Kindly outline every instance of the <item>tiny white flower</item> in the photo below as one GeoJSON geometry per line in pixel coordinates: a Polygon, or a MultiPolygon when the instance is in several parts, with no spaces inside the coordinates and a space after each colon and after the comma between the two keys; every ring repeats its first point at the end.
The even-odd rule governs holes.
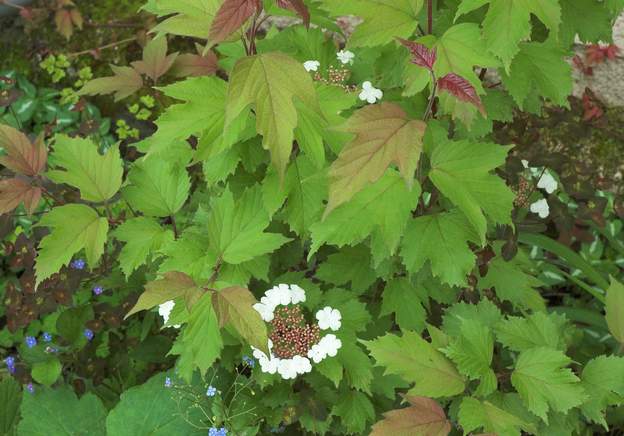
{"type": "Polygon", "coordinates": [[[263,303],[255,303],[252,307],[259,313],[262,319],[266,322],[270,322],[273,320],[274,316],[274,307],[267,305],[263,303]]]}
{"type": "Polygon", "coordinates": [[[539,215],[540,218],[544,218],[548,217],[549,213],[549,206],[546,200],[547,199],[540,199],[530,205],[530,211],[539,215]]]}
{"type": "Polygon", "coordinates": [[[328,334],[322,338],[319,344],[323,349],[327,356],[334,357],[337,353],[340,348],[341,348],[342,344],[341,340],[336,337],[336,336],[332,334],[328,334]]]}
{"type": "Polygon", "coordinates": [[[306,300],[305,292],[302,288],[297,285],[292,284],[294,285],[290,285],[291,293],[291,300],[292,304],[297,304],[301,302],[305,302],[306,300]]]}
{"type": "Polygon", "coordinates": [[[354,60],[355,55],[354,53],[348,50],[342,50],[337,53],[337,59],[343,64],[349,64],[353,63],[353,58],[354,60]]]}
{"type": "Polygon", "coordinates": [[[314,72],[318,71],[319,65],[320,67],[320,62],[316,60],[308,60],[303,63],[303,65],[306,71],[310,72],[310,71],[314,72]]]}
{"type": "Polygon", "coordinates": [[[296,355],[292,358],[294,365],[295,369],[298,374],[302,374],[310,372],[312,368],[311,364],[308,358],[297,355],[296,355]]]}
{"type": "Polygon", "coordinates": [[[296,365],[292,359],[281,359],[277,366],[277,372],[285,379],[293,379],[297,376],[296,365]]]}
{"type": "Polygon", "coordinates": [[[274,287],[265,292],[265,296],[276,306],[279,305],[287,305],[291,303],[291,292],[289,286],[284,284],[279,285],[274,287]]]}
{"type": "Polygon", "coordinates": [[[522,159],[521,162],[524,168],[527,169],[529,168],[529,161],[524,159],[522,159]]]}
{"type": "Polygon", "coordinates": [[[319,363],[325,358],[327,354],[324,349],[324,348],[319,345],[320,344],[314,344],[308,352],[308,358],[312,359],[315,363],[319,363]]]}
{"type": "Polygon", "coordinates": [[[545,189],[547,193],[551,194],[557,189],[558,185],[556,180],[548,171],[544,171],[543,175],[542,175],[537,184],[537,187],[541,189],[545,189]]]}
{"type": "Polygon", "coordinates": [[[383,97],[383,92],[379,89],[373,87],[370,81],[365,81],[362,85],[362,90],[359,95],[359,100],[366,101],[370,104],[372,104],[383,97]]]}
{"type": "Polygon", "coordinates": [[[327,306],[316,313],[316,318],[318,321],[318,327],[322,330],[330,329],[334,331],[340,329],[341,325],[341,314],[339,310],[327,306]]]}
{"type": "MultiPolygon", "coordinates": [[[[164,322],[166,325],[168,321],[171,313],[175,305],[174,301],[173,300],[169,300],[169,301],[163,303],[159,305],[159,310],[158,308],[159,315],[163,317],[164,322]]],[[[180,328],[179,324],[175,325],[172,326],[175,328],[180,328]]]]}
{"type": "Polygon", "coordinates": [[[265,356],[263,357],[258,359],[259,362],[261,367],[262,372],[271,374],[275,374],[277,372],[280,360],[280,359],[271,357],[270,359],[265,356]]]}

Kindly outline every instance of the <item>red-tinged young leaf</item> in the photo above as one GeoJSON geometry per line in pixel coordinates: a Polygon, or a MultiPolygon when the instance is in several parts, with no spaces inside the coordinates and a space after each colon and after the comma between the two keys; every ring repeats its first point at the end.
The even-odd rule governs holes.
{"type": "Polygon", "coordinates": [[[77,8],[74,8],[70,10],[70,14],[72,22],[78,29],[82,29],[83,25],[83,18],[80,12],[77,8]]]}
{"type": "Polygon", "coordinates": [[[310,14],[308,9],[303,0],[277,0],[277,5],[281,8],[289,10],[299,15],[302,19],[305,26],[309,28],[310,20],[310,14]]]}
{"type": "Polygon", "coordinates": [[[417,43],[413,41],[405,40],[407,39],[398,38],[399,42],[407,48],[410,52],[412,56],[411,61],[412,63],[432,71],[434,65],[437,58],[437,53],[435,48],[431,49],[422,44],[417,43]]]}
{"type": "Polygon", "coordinates": [[[219,320],[219,326],[222,327],[227,324],[231,324],[242,337],[251,345],[264,351],[268,356],[268,336],[266,324],[262,319],[257,311],[252,307],[257,301],[252,293],[248,289],[241,287],[235,286],[223,289],[217,292],[213,293],[212,298],[213,307],[219,320]]]}
{"type": "Polygon", "coordinates": [[[372,426],[371,436],[413,436],[417,435],[430,436],[445,436],[449,434],[451,429],[451,424],[448,420],[442,407],[435,401],[426,397],[405,395],[405,397],[411,405],[405,408],[392,410],[383,414],[384,419],[378,422],[372,426]]]}
{"type": "Polygon", "coordinates": [[[217,12],[210,29],[209,39],[212,44],[215,44],[225,40],[230,35],[240,28],[244,22],[261,8],[261,2],[258,0],[225,0],[217,12]]]}
{"type": "Polygon", "coordinates": [[[71,11],[62,7],[61,9],[57,10],[55,14],[55,21],[56,27],[58,32],[68,40],[70,39],[73,33],[73,26],[72,22],[71,11]]]}
{"type": "Polygon", "coordinates": [[[348,201],[368,184],[377,181],[392,163],[397,164],[402,175],[410,188],[413,183],[414,174],[422,149],[422,140],[426,126],[423,121],[410,119],[401,107],[393,103],[384,103],[365,107],[354,113],[340,130],[356,134],[355,138],[343,148],[337,159],[332,164],[329,171],[330,180],[329,199],[325,215],[341,204],[348,201]]]}
{"type": "Polygon", "coordinates": [[[168,46],[166,36],[159,36],[149,41],[143,49],[143,58],[139,61],[135,61],[131,63],[135,70],[142,74],[144,74],[150,78],[155,82],[169,70],[178,56],[178,53],[167,55],[168,46]]]}
{"type": "Polygon", "coordinates": [[[172,67],[171,73],[177,77],[185,77],[206,76],[215,74],[218,66],[217,63],[218,59],[215,53],[209,50],[205,55],[197,54],[182,54],[177,57],[172,67]]]}
{"type": "Polygon", "coordinates": [[[133,314],[143,310],[147,310],[166,302],[180,297],[184,298],[189,311],[193,305],[197,302],[204,292],[197,286],[193,279],[186,274],[181,272],[171,271],[165,273],[162,278],[148,282],[145,286],[145,292],[142,293],[134,307],[126,314],[125,319],[133,314]]]}
{"type": "Polygon", "coordinates": [[[32,214],[36,208],[41,198],[41,188],[32,186],[23,180],[16,178],[9,179],[0,181],[0,215],[11,211],[17,207],[22,201],[28,214],[32,214]]]}
{"type": "Polygon", "coordinates": [[[464,78],[454,73],[450,73],[438,80],[438,86],[441,91],[446,91],[448,92],[460,100],[471,103],[476,106],[484,117],[486,117],[486,113],[483,104],[474,87],[464,78]]]}
{"type": "Polygon", "coordinates": [[[0,163],[15,172],[21,174],[29,176],[35,176],[43,170],[47,161],[47,149],[44,143],[42,134],[37,138],[33,144],[26,135],[14,128],[7,125],[0,125],[0,146],[4,149],[7,154],[0,157],[0,163]]]}
{"type": "Polygon", "coordinates": [[[110,65],[114,73],[114,76],[99,78],[94,79],[86,83],[84,87],[79,91],[79,95],[93,95],[114,93],[115,102],[131,95],[140,89],[143,85],[143,81],[140,74],[134,68],[123,66],[110,65]]]}

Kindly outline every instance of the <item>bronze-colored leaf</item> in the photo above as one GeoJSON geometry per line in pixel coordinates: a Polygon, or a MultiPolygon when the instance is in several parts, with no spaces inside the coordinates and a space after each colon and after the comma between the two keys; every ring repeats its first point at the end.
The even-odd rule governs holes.
{"type": "Polygon", "coordinates": [[[167,55],[168,46],[166,36],[159,36],[149,41],[145,46],[143,50],[143,58],[139,61],[135,61],[131,63],[135,70],[142,74],[144,74],[150,78],[155,82],[169,70],[178,56],[178,53],[167,55]]]}
{"type": "Polygon", "coordinates": [[[123,66],[110,65],[114,73],[114,76],[103,77],[94,79],[87,82],[83,88],[79,91],[78,95],[93,95],[114,93],[115,102],[124,98],[139,90],[143,85],[143,81],[141,75],[134,68],[123,66]]]}
{"type": "Polygon", "coordinates": [[[217,71],[217,56],[213,51],[209,51],[202,55],[202,47],[199,45],[198,50],[200,54],[182,54],[177,57],[173,65],[171,72],[175,77],[186,77],[212,75],[217,71]]]}
{"type": "Polygon", "coordinates": [[[7,125],[0,125],[0,146],[6,151],[7,155],[0,157],[0,163],[15,172],[21,174],[29,176],[34,176],[40,173],[45,167],[47,160],[47,149],[44,143],[42,134],[37,138],[34,143],[29,140],[27,136],[18,130],[7,125]]]}
{"type": "Polygon", "coordinates": [[[305,26],[309,28],[310,20],[310,14],[308,9],[303,0],[277,0],[277,5],[281,8],[289,10],[299,15],[302,19],[305,26]]]}
{"type": "Polygon", "coordinates": [[[373,425],[371,433],[371,436],[445,436],[449,434],[451,429],[451,425],[446,416],[444,411],[440,405],[430,398],[415,396],[405,396],[411,405],[408,407],[394,410],[384,413],[384,419],[373,425]]]}
{"type": "Polygon", "coordinates": [[[217,12],[210,29],[209,39],[212,44],[218,43],[224,40],[230,35],[240,28],[246,20],[261,9],[261,4],[260,0],[225,0],[217,12]]]}
{"type": "Polygon", "coordinates": [[[32,186],[23,180],[16,178],[9,179],[0,181],[0,215],[11,211],[16,208],[19,204],[23,202],[26,209],[29,214],[32,214],[36,208],[41,198],[41,188],[32,186]]]}

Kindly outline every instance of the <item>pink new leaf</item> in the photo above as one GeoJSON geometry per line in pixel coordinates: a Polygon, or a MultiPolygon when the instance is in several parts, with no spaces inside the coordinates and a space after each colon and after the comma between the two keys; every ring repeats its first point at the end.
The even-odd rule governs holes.
{"type": "Polygon", "coordinates": [[[215,44],[225,40],[230,35],[240,28],[246,20],[259,10],[262,6],[260,0],[225,0],[217,12],[210,29],[209,38],[211,43],[215,44]]]}
{"type": "Polygon", "coordinates": [[[454,73],[450,73],[439,79],[437,85],[441,91],[447,91],[458,99],[462,101],[468,102],[476,106],[484,117],[486,116],[486,112],[482,102],[475,89],[466,79],[454,73]]]}
{"type": "Polygon", "coordinates": [[[407,48],[408,48],[412,56],[411,62],[419,66],[426,68],[431,71],[437,58],[436,49],[430,49],[424,45],[413,41],[405,40],[407,39],[398,38],[399,42],[407,48]]]}

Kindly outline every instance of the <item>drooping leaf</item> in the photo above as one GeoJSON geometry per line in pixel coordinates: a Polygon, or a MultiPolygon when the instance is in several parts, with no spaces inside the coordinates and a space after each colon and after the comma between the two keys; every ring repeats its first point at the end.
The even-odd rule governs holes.
{"type": "Polygon", "coordinates": [[[619,342],[624,344],[624,285],[613,278],[612,277],[611,283],[606,293],[605,308],[606,315],[605,316],[609,330],[615,339],[619,342]]]}
{"type": "Polygon", "coordinates": [[[371,436],[416,436],[420,435],[425,436],[445,436],[449,434],[451,430],[451,423],[447,418],[443,408],[438,403],[431,399],[424,397],[406,395],[405,399],[409,402],[410,406],[404,408],[392,410],[383,414],[384,418],[372,426],[371,436]]]}
{"type": "Polygon", "coordinates": [[[408,271],[415,274],[429,261],[433,274],[444,282],[453,285],[458,285],[466,282],[466,277],[475,265],[475,257],[467,242],[478,242],[478,237],[463,214],[456,210],[455,211],[423,216],[409,221],[405,233],[401,246],[401,256],[408,271]]]}
{"type": "Polygon", "coordinates": [[[550,31],[552,36],[557,37],[561,20],[561,10],[558,0],[544,0],[537,2],[522,0],[464,0],[460,5],[457,11],[456,18],[488,3],[489,7],[483,25],[483,32],[488,50],[502,60],[507,70],[518,51],[519,42],[527,40],[531,33],[531,15],[535,15],[550,31]]]}
{"type": "Polygon", "coordinates": [[[329,173],[330,180],[329,199],[325,216],[341,204],[349,200],[367,185],[380,179],[392,162],[396,164],[410,189],[414,181],[414,173],[417,166],[422,148],[422,138],[426,127],[423,121],[410,119],[401,107],[393,103],[382,103],[378,105],[369,105],[357,111],[340,130],[355,134],[355,138],[343,148],[338,157],[331,165],[329,173]]]}
{"type": "Polygon", "coordinates": [[[150,158],[134,165],[128,176],[130,184],[123,189],[123,195],[133,207],[150,216],[161,217],[170,216],[174,214],[182,207],[186,200],[190,189],[190,180],[185,168],[178,164],[172,164],[156,158],[150,158]]]}
{"type": "Polygon", "coordinates": [[[241,336],[252,346],[264,351],[268,355],[269,351],[267,347],[268,341],[268,336],[266,324],[262,319],[257,311],[252,307],[257,301],[253,295],[248,289],[236,286],[222,289],[212,294],[212,302],[221,327],[228,323],[232,325],[241,336]]]}
{"type": "Polygon", "coordinates": [[[293,231],[301,236],[308,231],[311,225],[317,223],[321,218],[324,207],[323,200],[326,200],[328,190],[326,174],[326,169],[318,170],[307,156],[298,156],[288,170],[285,181],[285,188],[287,192],[287,201],[284,208],[285,214],[285,220],[293,231]]]}
{"type": "Polygon", "coordinates": [[[224,0],[212,22],[210,29],[209,38],[211,43],[215,44],[224,40],[230,35],[240,28],[252,15],[260,11],[262,6],[260,0],[224,0]]]}
{"type": "Polygon", "coordinates": [[[450,141],[437,145],[431,154],[431,169],[428,176],[441,193],[450,199],[466,216],[477,232],[480,242],[484,243],[487,226],[486,215],[495,222],[505,224],[511,222],[511,211],[513,207],[514,194],[505,184],[504,180],[490,172],[504,163],[507,154],[510,147],[491,143],[479,143],[475,144],[465,141],[450,141]]]}
{"type": "Polygon", "coordinates": [[[27,213],[32,214],[38,205],[41,198],[42,192],[41,187],[32,186],[21,179],[15,178],[3,180],[0,181],[0,215],[11,211],[23,203],[27,213]]]}
{"type": "Polygon", "coordinates": [[[458,395],[464,391],[465,387],[464,377],[458,373],[454,365],[428,342],[421,338],[417,333],[406,331],[401,337],[391,334],[387,334],[372,341],[365,342],[366,346],[379,365],[386,367],[386,373],[399,375],[408,382],[414,383],[414,386],[410,389],[409,394],[426,396],[436,398],[458,395]]]}
{"type": "Polygon", "coordinates": [[[118,101],[127,97],[133,94],[143,87],[143,80],[140,74],[134,68],[123,66],[119,66],[111,65],[114,75],[110,76],[93,79],[86,83],[78,93],[81,95],[91,95],[110,94],[114,93],[114,100],[118,101]]]}
{"type": "Polygon", "coordinates": [[[189,311],[204,292],[197,285],[192,278],[182,272],[166,272],[162,278],[149,282],[145,285],[145,289],[134,306],[125,316],[126,319],[133,314],[143,310],[148,310],[165,302],[179,298],[183,298],[189,311]]]}
{"type": "Polygon", "coordinates": [[[47,435],[81,435],[106,436],[105,428],[106,410],[99,398],[91,393],[87,393],[78,399],[71,388],[63,385],[57,388],[38,387],[35,395],[23,395],[20,411],[22,418],[18,425],[18,435],[25,435],[40,436],[47,435]]]}
{"type": "Polygon", "coordinates": [[[624,358],[619,356],[599,356],[589,361],[584,367],[581,377],[581,382],[588,395],[588,399],[581,405],[581,409],[584,415],[589,419],[601,425],[607,430],[608,426],[605,416],[607,407],[624,403],[624,358]]]}
{"type": "Polygon", "coordinates": [[[332,413],[341,418],[342,423],[348,429],[349,433],[362,434],[368,422],[373,421],[375,416],[374,408],[368,397],[364,394],[358,391],[351,390],[341,395],[341,399],[332,409],[332,413]]]}
{"type": "Polygon", "coordinates": [[[382,299],[383,297],[380,315],[384,315],[394,313],[396,322],[403,331],[410,330],[420,332],[424,329],[427,315],[422,303],[421,296],[416,286],[415,286],[406,279],[402,278],[397,278],[387,283],[384,289],[382,299]]]}
{"type": "Polygon", "coordinates": [[[68,184],[80,190],[81,198],[88,201],[97,202],[103,202],[112,198],[117,192],[121,186],[123,173],[123,163],[119,154],[119,150],[117,146],[110,147],[104,155],[99,154],[97,147],[91,140],[82,138],[74,138],[64,135],[56,135],[54,150],[50,158],[56,169],[47,171],[47,176],[55,182],[68,184]]]}
{"type": "Polygon", "coordinates": [[[550,409],[564,413],[574,407],[581,405],[587,398],[579,379],[567,366],[572,362],[563,352],[543,347],[537,347],[522,352],[519,357],[511,376],[511,382],[518,392],[530,411],[540,417],[544,422],[548,423],[547,413],[550,409]]]}
{"type": "Polygon", "coordinates": [[[167,55],[168,46],[166,36],[159,36],[148,41],[143,50],[143,55],[142,60],[132,62],[131,65],[136,71],[147,76],[155,83],[171,68],[178,55],[177,53],[167,55]]]}
{"type": "Polygon", "coordinates": [[[471,433],[478,428],[482,428],[486,432],[491,432],[502,435],[521,435],[521,429],[527,425],[521,418],[511,413],[496,406],[488,401],[481,401],[475,398],[469,397],[465,397],[462,401],[459,410],[458,419],[465,433],[471,433]]]}
{"type": "Polygon", "coordinates": [[[187,420],[182,414],[177,412],[179,407],[190,408],[190,403],[186,400],[181,401],[174,396],[175,389],[165,389],[165,374],[161,373],[154,376],[142,385],[135,386],[122,393],[119,401],[106,418],[106,427],[108,434],[113,434],[121,436],[182,436],[198,434],[202,433],[189,422],[190,418],[194,420],[198,416],[189,416],[187,420]]]}
{"type": "Polygon", "coordinates": [[[299,122],[293,99],[297,98],[310,109],[320,112],[315,90],[310,76],[299,62],[279,52],[270,52],[240,59],[236,64],[230,76],[228,87],[225,129],[231,128],[232,121],[246,108],[253,104],[256,117],[256,129],[263,137],[263,147],[271,151],[271,160],[282,178],[292,151],[293,131],[299,122]]]}
{"type": "Polygon", "coordinates": [[[0,163],[14,172],[28,176],[34,176],[40,173],[45,167],[47,160],[47,148],[43,140],[43,136],[39,136],[34,142],[31,142],[26,135],[11,126],[0,124],[0,146],[7,154],[0,157],[0,163]]]}
{"type": "Polygon", "coordinates": [[[437,58],[437,53],[435,48],[431,49],[424,45],[416,42],[400,38],[399,37],[399,42],[406,47],[410,51],[411,55],[410,61],[414,64],[427,69],[430,71],[433,71],[433,67],[437,58]]]}
{"type": "Polygon", "coordinates": [[[164,229],[155,220],[145,217],[136,217],[126,221],[116,228],[114,234],[115,238],[126,243],[119,254],[119,262],[124,274],[128,277],[141,265],[145,263],[149,255],[175,239],[172,231],[168,229],[164,229]]]}
{"type": "Polygon", "coordinates": [[[481,113],[485,118],[487,116],[484,106],[474,87],[464,78],[454,73],[450,73],[437,80],[439,91],[446,91],[456,97],[458,100],[470,103],[476,106],[481,113]]]}
{"type": "Polygon", "coordinates": [[[37,286],[44,280],[60,270],[61,266],[68,265],[73,255],[84,248],[88,265],[94,267],[103,253],[108,231],[108,219],[99,216],[91,207],[80,204],[70,204],[56,207],[44,215],[38,224],[40,226],[51,228],[51,233],[42,239],[39,245],[35,268],[37,286]]]}

